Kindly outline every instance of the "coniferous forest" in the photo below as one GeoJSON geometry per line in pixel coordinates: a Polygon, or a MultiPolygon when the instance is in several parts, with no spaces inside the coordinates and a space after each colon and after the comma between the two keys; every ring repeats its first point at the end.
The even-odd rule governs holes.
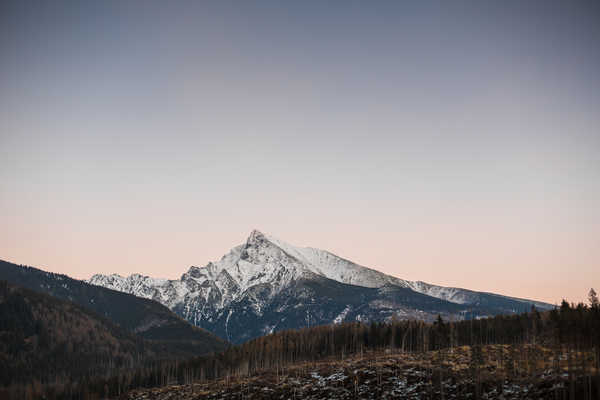
{"type": "Polygon", "coordinates": [[[596,293],[591,289],[588,304],[570,304],[565,301],[556,309],[540,313],[534,308],[528,313],[471,320],[445,321],[441,318],[431,324],[413,320],[393,320],[386,323],[348,323],[279,332],[235,346],[230,346],[226,351],[185,360],[169,358],[168,351],[158,343],[140,339],[79,306],[2,282],[0,286],[0,398],[28,399],[33,398],[64,399],[113,398],[123,396],[132,389],[165,387],[173,385],[207,384],[240,380],[270,371],[280,377],[300,365],[311,365],[325,360],[367,359],[380,355],[399,354],[428,360],[427,374],[431,386],[435,387],[434,380],[452,376],[457,355],[466,355],[466,369],[460,373],[469,377],[475,396],[490,382],[534,381],[544,375],[553,374],[561,381],[554,384],[553,393],[561,399],[597,399],[600,386],[600,307],[596,293]]]}

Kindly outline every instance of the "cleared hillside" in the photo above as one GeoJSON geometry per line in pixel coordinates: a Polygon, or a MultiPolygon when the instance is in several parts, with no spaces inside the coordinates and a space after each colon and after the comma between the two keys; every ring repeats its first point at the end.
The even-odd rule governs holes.
{"type": "Polygon", "coordinates": [[[386,351],[369,351],[344,358],[332,358],[311,362],[301,362],[282,368],[271,368],[249,376],[230,377],[208,382],[131,391],[122,397],[128,400],[165,400],[174,398],[183,400],[210,399],[219,400],[236,399],[399,399],[568,399],[572,392],[572,399],[596,399],[600,385],[596,382],[588,382],[587,377],[569,375],[567,361],[563,359],[560,371],[553,367],[551,350],[541,346],[514,347],[506,345],[489,345],[481,347],[464,346],[443,352],[405,353],[386,351]],[[522,351],[531,356],[528,362],[516,361],[516,351],[522,351]],[[511,361],[514,368],[508,367],[511,361]]]}

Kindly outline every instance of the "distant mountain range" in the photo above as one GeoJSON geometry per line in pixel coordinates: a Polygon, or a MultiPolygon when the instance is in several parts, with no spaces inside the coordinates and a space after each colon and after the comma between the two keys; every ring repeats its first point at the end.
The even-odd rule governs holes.
{"type": "Polygon", "coordinates": [[[118,275],[94,275],[88,283],[160,302],[188,321],[234,343],[238,343],[279,330],[351,321],[374,321],[415,318],[431,321],[439,314],[446,319],[478,318],[491,315],[517,313],[530,310],[533,305],[540,310],[551,309],[552,305],[542,302],[456,288],[442,287],[418,281],[407,281],[364,267],[323,250],[293,246],[275,238],[254,230],[245,243],[235,247],[218,261],[200,268],[193,266],[178,280],[159,279],[136,274],[125,277],[118,275]]]}

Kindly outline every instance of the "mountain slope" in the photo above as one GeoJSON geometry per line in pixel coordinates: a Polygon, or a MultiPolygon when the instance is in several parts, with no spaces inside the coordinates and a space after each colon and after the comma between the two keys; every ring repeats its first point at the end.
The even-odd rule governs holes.
{"type": "Polygon", "coordinates": [[[459,304],[468,304],[491,305],[495,304],[499,307],[504,306],[510,308],[511,305],[520,303],[525,304],[531,307],[532,305],[541,310],[548,310],[553,308],[554,306],[547,303],[533,300],[518,298],[491,293],[483,292],[479,292],[461,288],[445,287],[434,285],[420,281],[406,281],[409,288],[420,293],[459,304]]]}
{"type": "Polygon", "coordinates": [[[454,288],[447,288],[399,279],[359,265],[323,250],[293,246],[258,231],[252,231],[245,244],[235,247],[218,261],[208,263],[204,268],[192,267],[178,280],[155,279],[136,274],[125,278],[118,275],[94,275],[88,282],[161,302],[189,321],[233,342],[238,342],[278,330],[318,324],[325,324],[356,320],[382,320],[394,317],[432,320],[438,313],[448,318],[460,318],[526,311],[534,304],[540,308],[552,307],[543,303],[454,288]]]}
{"type": "Polygon", "coordinates": [[[163,341],[169,348],[174,356],[190,356],[224,349],[227,345],[223,341],[206,331],[193,326],[175,314],[166,307],[154,301],[133,296],[129,294],[93,285],[58,274],[51,273],[30,267],[21,266],[0,260],[0,280],[5,280],[12,284],[17,285],[75,303],[104,317],[126,330],[146,339],[163,341]]]}
{"type": "Polygon", "coordinates": [[[4,386],[21,383],[30,384],[35,380],[49,382],[65,380],[69,382],[76,382],[86,375],[113,374],[120,368],[130,368],[143,362],[158,359],[160,351],[152,342],[148,342],[118,327],[107,320],[73,303],[0,281],[0,384],[4,386]]]}

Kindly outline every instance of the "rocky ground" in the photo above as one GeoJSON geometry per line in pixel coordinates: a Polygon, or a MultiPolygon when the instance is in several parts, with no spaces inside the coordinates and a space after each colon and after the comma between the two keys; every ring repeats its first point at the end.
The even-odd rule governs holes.
{"type": "Polygon", "coordinates": [[[192,385],[184,385],[133,391],[121,397],[128,400],[207,399],[382,399],[390,398],[415,399],[552,399],[561,398],[568,382],[568,374],[554,373],[543,363],[534,364],[526,370],[518,370],[522,365],[516,365],[516,371],[508,381],[499,359],[494,359],[498,349],[484,349],[485,360],[478,373],[474,373],[469,348],[461,348],[443,355],[443,362],[438,353],[433,352],[419,355],[407,354],[372,354],[340,360],[329,360],[313,363],[302,363],[286,369],[264,371],[253,376],[192,385]],[[440,364],[442,372],[440,377],[440,364]]]}

